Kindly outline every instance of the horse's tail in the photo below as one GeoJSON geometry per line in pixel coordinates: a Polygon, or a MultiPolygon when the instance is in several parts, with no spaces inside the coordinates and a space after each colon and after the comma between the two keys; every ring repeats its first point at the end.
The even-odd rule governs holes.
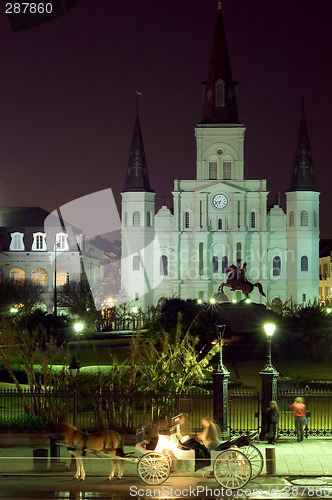
{"type": "Polygon", "coordinates": [[[116,455],[121,456],[119,457],[124,457],[125,455],[123,447],[124,447],[124,443],[123,436],[119,434],[118,435],[119,441],[118,446],[116,450],[116,455]]]}
{"type": "Polygon", "coordinates": [[[253,285],[253,286],[258,288],[259,292],[262,296],[266,297],[265,292],[264,294],[263,288],[261,283],[258,282],[253,285]]]}

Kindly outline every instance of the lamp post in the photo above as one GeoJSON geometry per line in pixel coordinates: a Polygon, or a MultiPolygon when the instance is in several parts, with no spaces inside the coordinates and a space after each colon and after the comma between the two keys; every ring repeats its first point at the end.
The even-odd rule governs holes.
{"type": "Polygon", "coordinates": [[[77,357],[77,361],[80,368],[80,340],[82,333],[82,331],[84,327],[83,323],[79,322],[78,322],[74,324],[74,329],[76,333],[75,335],[78,336],[78,346],[77,357]]]}
{"type": "Polygon", "coordinates": [[[76,382],[80,366],[76,359],[74,355],[70,364],[69,367],[70,374],[74,382],[73,389],[73,394],[74,398],[73,405],[73,425],[76,426],[77,414],[77,391],[76,382]]]}
{"type": "Polygon", "coordinates": [[[271,345],[272,341],[272,337],[276,327],[276,325],[272,323],[267,323],[263,325],[266,334],[268,350],[267,355],[267,362],[264,368],[260,373],[262,386],[261,409],[261,426],[260,439],[264,440],[265,436],[266,424],[266,411],[269,406],[270,401],[275,401],[277,398],[277,378],[279,374],[272,364],[271,345]]]}
{"type": "Polygon", "coordinates": [[[219,345],[219,362],[216,369],[213,373],[213,416],[215,421],[219,424],[222,435],[225,437],[227,436],[227,416],[228,394],[228,379],[230,374],[223,364],[222,347],[223,338],[226,326],[223,324],[217,324],[216,327],[219,345]]]}

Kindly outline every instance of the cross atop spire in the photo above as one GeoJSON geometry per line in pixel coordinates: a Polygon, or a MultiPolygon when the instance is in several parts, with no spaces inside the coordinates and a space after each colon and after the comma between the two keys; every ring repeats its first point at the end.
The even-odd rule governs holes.
{"type": "Polygon", "coordinates": [[[206,85],[202,115],[202,124],[234,124],[239,123],[236,99],[236,84],[232,79],[231,69],[221,7],[221,2],[218,2],[217,22],[214,35],[212,52],[209,69],[208,80],[206,85]]]}
{"type": "Polygon", "coordinates": [[[295,158],[292,175],[291,184],[289,191],[318,191],[314,174],[312,159],[304,112],[304,94],[302,97],[302,112],[300,128],[297,145],[295,158]]]}
{"type": "MultiPolygon", "coordinates": [[[[138,109],[137,112],[132,141],[124,187],[123,192],[134,191],[153,192],[150,185],[144,148],[138,113],[138,109]]],[[[142,94],[136,91],[136,106],[138,107],[138,97],[142,94]]]]}

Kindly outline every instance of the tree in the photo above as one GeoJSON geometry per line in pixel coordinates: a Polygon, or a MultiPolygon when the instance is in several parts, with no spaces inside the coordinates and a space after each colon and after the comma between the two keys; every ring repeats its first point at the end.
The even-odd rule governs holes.
{"type": "Polygon", "coordinates": [[[20,311],[20,316],[28,317],[36,303],[40,302],[43,292],[43,287],[34,284],[30,281],[27,280],[22,283],[17,283],[12,280],[0,281],[0,314],[7,316],[10,312],[10,309],[16,306],[20,311]]]}
{"type": "Polygon", "coordinates": [[[67,307],[70,313],[70,314],[78,316],[85,324],[89,328],[95,330],[96,323],[101,320],[100,311],[97,311],[95,304],[94,299],[87,281],[80,282],[76,281],[62,287],[58,294],[58,301],[63,307],[67,307]]]}

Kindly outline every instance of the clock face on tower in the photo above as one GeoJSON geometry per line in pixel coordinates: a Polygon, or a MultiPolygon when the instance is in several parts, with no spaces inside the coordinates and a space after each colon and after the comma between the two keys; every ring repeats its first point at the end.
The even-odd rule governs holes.
{"type": "Polygon", "coordinates": [[[226,207],[228,203],[228,201],[227,197],[223,194],[217,194],[213,196],[212,201],[213,206],[218,209],[222,209],[226,207]]]}

